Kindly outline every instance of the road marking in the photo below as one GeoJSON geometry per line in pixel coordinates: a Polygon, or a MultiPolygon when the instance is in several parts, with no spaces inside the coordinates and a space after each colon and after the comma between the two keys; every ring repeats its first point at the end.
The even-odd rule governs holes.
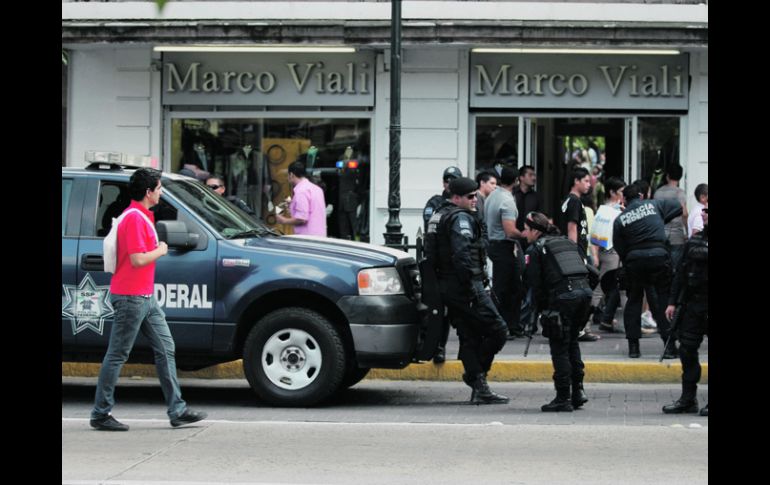
{"type": "MultiPolygon", "coordinates": [[[[219,420],[207,419],[196,423],[197,424],[218,424],[257,425],[301,425],[334,426],[345,425],[369,427],[372,426],[392,426],[396,427],[407,426],[411,427],[416,426],[434,426],[457,427],[496,426],[504,425],[502,422],[496,421],[484,423],[443,423],[421,422],[355,422],[333,421],[271,421],[267,420],[253,421],[219,420]]],[[[120,422],[141,423],[169,423],[168,419],[136,418],[127,418],[121,417],[120,422]]],[[[90,418],[66,418],[62,417],[62,422],[89,422],[90,418]]]]}

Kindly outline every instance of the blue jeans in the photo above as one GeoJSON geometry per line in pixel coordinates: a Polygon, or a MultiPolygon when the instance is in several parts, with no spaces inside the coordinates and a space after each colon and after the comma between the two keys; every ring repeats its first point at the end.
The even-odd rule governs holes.
{"type": "Polygon", "coordinates": [[[177,377],[175,359],[175,345],[163,312],[154,297],[111,295],[111,301],[115,311],[115,317],[111,332],[108,349],[101,366],[96,390],[94,407],[91,413],[92,420],[107,416],[115,405],[114,391],[121,370],[133,347],[139,331],[148,339],[152,346],[157,373],[168,408],[167,412],[169,419],[175,419],[185,411],[186,403],[182,398],[177,377]]]}

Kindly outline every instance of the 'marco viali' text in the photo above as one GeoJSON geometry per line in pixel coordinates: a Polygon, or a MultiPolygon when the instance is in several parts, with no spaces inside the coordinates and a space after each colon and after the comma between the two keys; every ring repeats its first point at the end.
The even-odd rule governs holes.
{"type": "MultiPolygon", "coordinates": [[[[584,96],[591,88],[589,78],[582,74],[554,73],[546,74],[514,72],[512,64],[502,64],[497,72],[489,73],[485,65],[475,65],[476,85],[475,95],[529,96],[562,95],[584,96]]],[[[636,65],[631,64],[595,66],[601,74],[595,79],[603,80],[612,96],[625,95],[635,97],[683,97],[683,67],[662,65],[655,71],[642,74],[636,65]]]]}
{"type": "MultiPolygon", "coordinates": [[[[213,93],[228,93],[237,91],[243,93],[258,92],[269,93],[275,90],[282,77],[269,70],[239,71],[223,71],[203,70],[201,62],[193,62],[181,73],[175,64],[169,62],[165,64],[167,70],[166,91],[171,94],[179,91],[213,93]]],[[[303,93],[307,89],[312,89],[319,94],[369,94],[371,77],[368,63],[347,62],[342,70],[326,70],[324,63],[320,62],[286,63],[285,67],[292,82],[298,93],[303,93]]]]}

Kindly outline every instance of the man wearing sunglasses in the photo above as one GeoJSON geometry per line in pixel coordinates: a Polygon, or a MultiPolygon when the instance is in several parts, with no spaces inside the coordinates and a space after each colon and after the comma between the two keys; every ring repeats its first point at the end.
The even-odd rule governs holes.
{"type": "Polygon", "coordinates": [[[205,182],[208,187],[221,196],[225,197],[229,201],[248,214],[252,216],[256,215],[255,211],[245,202],[236,196],[225,196],[226,188],[222,177],[218,175],[213,175],[208,177],[205,182]]]}
{"type": "Polygon", "coordinates": [[[486,253],[482,227],[474,213],[476,208],[478,184],[470,178],[458,177],[448,184],[449,200],[445,201],[429,219],[425,250],[427,261],[433,265],[439,281],[439,288],[444,304],[448,307],[450,320],[456,328],[460,343],[459,356],[465,370],[463,381],[472,389],[471,402],[477,404],[507,403],[509,399],[490,390],[486,377],[496,354],[501,350],[506,341],[507,327],[492,301],[486,286],[487,281],[485,269],[486,253]]]}

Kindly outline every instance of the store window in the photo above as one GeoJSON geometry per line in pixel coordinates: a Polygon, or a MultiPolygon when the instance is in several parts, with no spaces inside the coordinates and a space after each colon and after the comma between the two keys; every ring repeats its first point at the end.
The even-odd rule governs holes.
{"type": "Polygon", "coordinates": [[[518,117],[484,117],[478,116],[476,120],[476,144],[475,165],[476,173],[493,170],[499,173],[503,166],[518,167],[518,117]]]}
{"type": "MultiPolygon", "coordinates": [[[[327,206],[327,236],[369,242],[370,139],[370,120],[351,118],[290,119],[216,119],[172,119],[171,134],[171,172],[195,173],[203,181],[208,174],[215,174],[221,177],[225,185],[225,195],[237,197],[246,203],[267,225],[275,226],[275,209],[291,195],[291,188],[288,182],[288,166],[295,161],[303,162],[312,181],[323,189],[327,206]]],[[[287,235],[293,232],[291,226],[276,226],[287,235]]]]}
{"type": "Polygon", "coordinates": [[[680,138],[679,133],[680,117],[638,117],[638,158],[640,178],[649,181],[653,192],[659,187],[665,183],[665,171],[671,164],[680,164],[679,154],[680,150],[680,138]]]}

